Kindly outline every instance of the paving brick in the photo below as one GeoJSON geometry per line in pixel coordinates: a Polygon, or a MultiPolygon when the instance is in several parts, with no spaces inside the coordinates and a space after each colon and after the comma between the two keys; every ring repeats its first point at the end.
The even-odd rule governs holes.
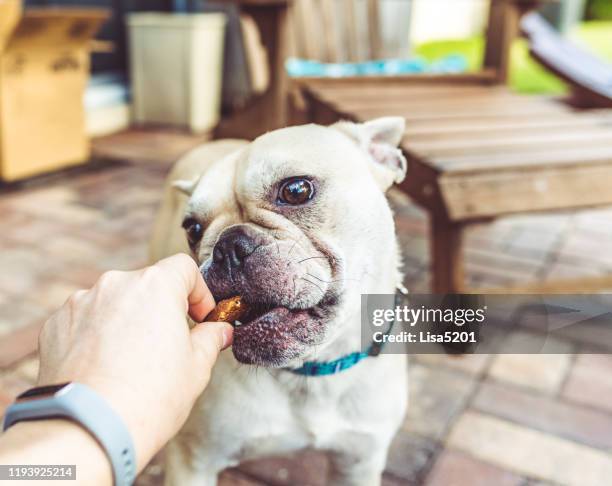
{"type": "Polygon", "coordinates": [[[45,187],[31,187],[24,190],[12,192],[4,197],[7,204],[15,209],[20,210],[24,208],[43,208],[51,205],[55,206],[67,204],[74,200],[75,193],[71,188],[65,185],[54,185],[45,187]]]}
{"type": "Polygon", "coordinates": [[[84,241],[77,236],[67,235],[63,233],[45,241],[41,246],[42,250],[48,254],[52,255],[62,261],[66,267],[69,263],[84,263],[93,264],[105,254],[90,241],[84,241]]]}
{"type": "Polygon", "coordinates": [[[498,249],[505,248],[507,240],[514,229],[514,226],[504,223],[504,220],[497,220],[490,223],[482,224],[475,224],[470,226],[464,233],[464,241],[466,246],[475,248],[498,249]]]}
{"type": "Polygon", "coordinates": [[[534,277],[537,270],[543,263],[540,258],[530,258],[514,255],[510,251],[500,252],[490,248],[484,249],[479,249],[468,247],[465,252],[465,264],[468,271],[472,267],[476,268],[491,267],[506,274],[508,278],[521,278],[526,279],[534,277]]]}
{"type": "Polygon", "coordinates": [[[435,353],[437,354],[419,354],[411,355],[410,361],[434,367],[440,367],[453,369],[471,375],[479,375],[484,372],[491,357],[487,354],[446,355],[448,354],[435,353]]]}
{"type": "Polygon", "coordinates": [[[475,384],[474,379],[468,375],[458,373],[452,370],[438,369],[413,363],[409,368],[410,397],[407,416],[403,426],[403,430],[439,441],[444,435],[451,421],[464,407],[475,384]]]}
{"type": "Polygon", "coordinates": [[[441,454],[424,482],[424,486],[523,486],[524,480],[523,478],[515,474],[479,460],[457,451],[448,450],[441,454]]]}
{"type": "Polygon", "coordinates": [[[14,367],[10,371],[16,376],[29,382],[33,384],[37,381],[38,377],[39,364],[39,360],[38,356],[32,356],[21,361],[14,367]]]}
{"type": "Polygon", "coordinates": [[[502,354],[495,356],[487,374],[494,379],[536,389],[542,392],[552,394],[559,390],[569,370],[572,359],[570,352],[573,348],[563,341],[548,337],[542,347],[539,337],[526,333],[518,332],[511,335],[512,342],[508,342],[508,349],[531,349],[530,340],[534,340],[534,345],[541,349],[542,353],[554,352],[559,354],[502,354]]]}
{"type": "Polygon", "coordinates": [[[0,417],[3,416],[5,408],[12,403],[19,394],[32,387],[34,383],[13,372],[4,372],[0,374],[0,417]]]}
{"type": "Polygon", "coordinates": [[[508,239],[506,248],[510,251],[514,249],[521,249],[528,250],[537,254],[543,251],[547,251],[557,244],[561,235],[562,228],[542,228],[540,222],[534,226],[518,227],[511,233],[511,237],[508,239]]]}
{"type": "Polygon", "coordinates": [[[240,465],[238,469],[246,475],[264,483],[276,486],[291,486],[295,485],[324,486],[327,482],[329,471],[329,465],[327,457],[323,452],[317,451],[304,451],[293,455],[246,462],[240,465]]]}
{"type": "Polygon", "coordinates": [[[406,237],[426,237],[428,233],[429,229],[427,222],[421,218],[415,218],[411,215],[406,215],[396,212],[395,217],[395,223],[396,231],[406,237]]]}
{"type": "Polygon", "coordinates": [[[608,355],[590,354],[578,355],[563,389],[562,393],[562,397],[573,402],[612,412],[612,356],[608,355]]]}
{"type": "MultiPolygon", "coordinates": [[[[163,463],[157,461],[146,467],[144,471],[140,474],[135,482],[135,486],[163,486],[164,482],[164,478],[163,463]]],[[[225,471],[220,475],[218,483],[219,486],[265,486],[266,484],[248,477],[236,470],[232,469],[232,470],[225,471]]]]}
{"type": "Polygon", "coordinates": [[[578,263],[573,264],[562,262],[557,262],[548,267],[547,267],[545,272],[543,272],[542,278],[546,280],[560,280],[587,277],[595,277],[604,275],[609,272],[604,265],[586,267],[583,263],[578,263]]]}
{"type": "Polygon", "coordinates": [[[593,447],[612,450],[612,415],[548,397],[527,392],[523,389],[509,385],[504,385],[490,382],[482,384],[471,403],[472,407],[477,410],[519,424],[593,447]]]}
{"type": "Polygon", "coordinates": [[[8,301],[0,306],[0,329],[3,330],[3,335],[8,335],[21,329],[25,329],[33,325],[39,325],[47,319],[49,312],[33,300],[26,300],[26,298],[35,299],[36,295],[29,295],[24,297],[18,296],[13,297],[12,301],[8,301]]]}
{"type": "Polygon", "coordinates": [[[47,240],[55,238],[58,235],[64,234],[74,229],[74,227],[64,222],[51,221],[45,218],[34,218],[29,216],[27,221],[21,224],[8,228],[5,234],[8,238],[23,245],[43,246],[47,240]]]}
{"type": "MultiPolygon", "coordinates": [[[[608,316],[602,316],[602,319],[592,319],[586,322],[581,322],[577,324],[568,316],[569,325],[556,330],[555,335],[563,338],[574,343],[582,353],[591,350],[596,350],[603,353],[608,352],[612,352],[612,327],[609,325],[608,316]]],[[[558,324],[562,324],[560,316],[558,324]]]]}
{"type": "Polygon", "coordinates": [[[166,129],[146,128],[148,129],[134,129],[94,139],[92,147],[93,153],[97,157],[123,161],[127,160],[137,164],[146,161],[156,162],[168,166],[186,152],[210,139],[210,134],[202,134],[196,135],[178,131],[170,131],[166,129]]]}
{"type": "Polygon", "coordinates": [[[38,344],[38,337],[42,323],[38,323],[23,327],[9,334],[3,336],[0,340],[0,369],[9,367],[17,363],[35,352],[38,344]]]}
{"type": "Polygon", "coordinates": [[[20,210],[36,218],[43,218],[59,222],[68,221],[72,224],[85,225],[100,220],[101,214],[98,210],[72,204],[52,205],[46,205],[38,206],[30,203],[20,205],[20,210]]]}
{"type": "Polygon", "coordinates": [[[446,443],[451,448],[460,450],[481,460],[533,478],[571,486],[604,486],[612,475],[612,456],[608,453],[495,418],[475,412],[467,412],[455,424],[446,443]]]}
{"type": "Polygon", "coordinates": [[[148,264],[148,245],[142,242],[138,242],[124,246],[121,251],[107,254],[100,258],[97,263],[97,267],[102,271],[105,271],[113,269],[118,270],[132,270],[140,268],[148,264]]]}
{"type": "Polygon", "coordinates": [[[31,216],[23,213],[17,209],[9,206],[7,196],[0,193],[0,229],[2,230],[3,240],[7,238],[11,229],[16,228],[28,223],[31,219],[31,216]]]}
{"type": "Polygon", "coordinates": [[[28,294],[53,268],[52,263],[39,250],[20,248],[0,252],[0,267],[2,270],[0,273],[0,290],[11,295],[28,294]]]}
{"type": "Polygon", "coordinates": [[[437,450],[437,446],[434,441],[402,431],[395,437],[390,449],[385,472],[391,477],[405,481],[411,484],[421,484],[424,477],[430,469],[435,454],[437,450]]]}
{"type": "Polygon", "coordinates": [[[60,308],[73,293],[82,287],[73,283],[69,283],[59,280],[51,280],[40,286],[40,290],[36,294],[35,299],[37,304],[41,306],[49,312],[53,312],[60,308]]]}
{"type": "Polygon", "coordinates": [[[571,355],[555,354],[506,354],[496,356],[489,371],[489,376],[498,380],[535,389],[548,394],[554,394],[559,390],[569,369],[571,361],[571,355]]]}
{"type": "Polygon", "coordinates": [[[73,284],[80,288],[87,289],[93,286],[102,274],[104,270],[90,265],[83,264],[81,265],[71,265],[62,272],[62,280],[66,281],[69,284],[73,284]]]}

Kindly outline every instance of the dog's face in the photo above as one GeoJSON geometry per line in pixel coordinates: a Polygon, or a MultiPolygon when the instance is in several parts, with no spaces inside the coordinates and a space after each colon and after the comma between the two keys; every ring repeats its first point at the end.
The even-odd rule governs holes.
{"type": "Polygon", "coordinates": [[[404,126],[403,118],[385,118],[362,124],[340,123],[330,127],[311,125],[282,129],[261,136],[243,150],[214,163],[194,182],[179,181],[176,185],[190,195],[183,224],[191,250],[199,263],[203,275],[216,300],[240,295],[249,306],[249,312],[235,327],[233,353],[240,362],[268,366],[285,366],[306,356],[340,330],[331,328],[337,317],[348,312],[347,307],[362,292],[370,290],[367,286],[379,265],[385,265],[388,254],[395,251],[394,225],[384,192],[394,182],[403,179],[407,164],[397,148],[404,126]]]}

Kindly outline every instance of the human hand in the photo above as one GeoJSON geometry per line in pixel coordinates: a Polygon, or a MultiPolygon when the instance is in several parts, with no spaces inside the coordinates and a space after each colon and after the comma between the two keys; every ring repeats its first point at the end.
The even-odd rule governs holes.
{"type": "Polygon", "coordinates": [[[142,468],[151,458],[184,424],[193,405],[208,383],[212,368],[220,351],[231,344],[233,328],[227,323],[200,323],[190,330],[185,319],[188,312],[195,322],[201,322],[214,306],[214,300],[193,260],[185,254],[178,254],[142,270],[127,272],[112,271],[104,274],[92,289],[78,291],[44,325],[39,339],[40,357],[39,385],[72,381],[86,384],[97,391],[124,420],[133,437],[138,459],[138,467],[142,468]]]}

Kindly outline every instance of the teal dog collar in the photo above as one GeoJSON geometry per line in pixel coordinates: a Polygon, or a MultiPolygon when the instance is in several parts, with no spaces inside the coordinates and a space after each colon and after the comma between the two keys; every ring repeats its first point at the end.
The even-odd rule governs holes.
{"type": "MultiPolygon", "coordinates": [[[[379,355],[384,345],[384,340],[382,344],[373,342],[366,351],[360,351],[351,353],[343,356],[335,360],[326,362],[310,361],[305,362],[301,367],[293,369],[287,367],[286,370],[298,375],[307,376],[326,376],[335,374],[351,368],[364,359],[370,357],[375,357],[379,355]]],[[[403,287],[396,293],[395,300],[396,305],[400,305],[402,297],[407,292],[403,287]]],[[[389,336],[395,324],[395,320],[384,334],[389,336]]]]}

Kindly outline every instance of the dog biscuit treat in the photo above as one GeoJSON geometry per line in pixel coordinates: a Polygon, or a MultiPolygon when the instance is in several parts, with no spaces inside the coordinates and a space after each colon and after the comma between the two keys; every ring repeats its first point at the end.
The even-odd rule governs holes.
{"type": "Polygon", "coordinates": [[[233,323],[241,318],[247,311],[247,304],[242,300],[241,296],[235,296],[218,302],[216,306],[208,315],[205,319],[206,322],[216,322],[221,321],[231,323],[233,323]]]}

